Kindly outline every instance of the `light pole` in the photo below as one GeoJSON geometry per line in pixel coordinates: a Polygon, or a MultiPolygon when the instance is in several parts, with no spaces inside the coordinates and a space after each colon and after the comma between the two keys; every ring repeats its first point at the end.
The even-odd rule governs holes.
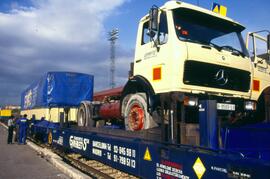
{"type": "Polygon", "coordinates": [[[115,45],[116,41],[118,38],[119,30],[116,28],[112,30],[113,31],[108,32],[108,41],[110,41],[111,48],[110,49],[110,57],[111,61],[110,66],[110,84],[111,88],[114,88],[115,86],[115,45]]]}

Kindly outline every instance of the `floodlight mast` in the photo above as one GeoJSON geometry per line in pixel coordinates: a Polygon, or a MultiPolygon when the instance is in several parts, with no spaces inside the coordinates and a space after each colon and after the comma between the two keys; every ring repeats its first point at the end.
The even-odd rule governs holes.
{"type": "Polygon", "coordinates": [[[111,88],[114,88],[116,84],[115,83],[115,46],[116,40],[119,38],[118,33],[119,35],[119,30],[116,28],[112,30],[113,31],[108,32],[108,41],[110,41],[111,48],[110,49],[110,61],[111,59],[110,68],[110,84],[111,88]]]}

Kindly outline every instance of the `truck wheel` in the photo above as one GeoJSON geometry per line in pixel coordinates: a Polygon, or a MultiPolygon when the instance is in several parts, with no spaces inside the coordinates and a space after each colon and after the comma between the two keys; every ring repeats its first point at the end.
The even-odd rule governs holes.
{"type": "Polygon", "coordinates": [[[52,134],[52,130],[50,130],[48,134],[48,145],[51,146],[53,141],[52,134]]]}
{"type": "Polygon", "coordinates": [[[85,126],[86,126],[86,122],[88,118],[89,114],[89,110],[87,104],[84,102],[83,101],[80,105],[79,110],[78,108],[77,119],[77,125],[82,127],[85,126]]]}
{"type": "Polygon", "coordinates": [[[122,109],[122,114],[124,114],[125,124],[126,131],[127,130],[136,131],[147,129],[149,129],[157,126],[157,125],[152,118],[152,117],[147,110],[147,103],[146,94],[144,93],[139,93],[135,94],[127,95],[124,99],[122,105],[124,105],[122,109]]]}
{"type": "Polygon", "coordinates": [[[254,123],[259,122],[263,122],[261,121],[267,120],[266,117],[267,110],[265,100],[265,94],[262,94],[259,98],[258,100],[257,107],[256,111],[254,113],[254,117],[253,117],[251,122],[254,123]]]}
{"type": "Polygon", "coordinates": [[[88,126],[94,127],[94,122],[92,118],[92,109],[93,111],[92,107],[93,107],[91,103],[88,101],[83,101],[80,106],[78,110],[77,117],[77,125],[83,127],[90,127],[88,126]]]}

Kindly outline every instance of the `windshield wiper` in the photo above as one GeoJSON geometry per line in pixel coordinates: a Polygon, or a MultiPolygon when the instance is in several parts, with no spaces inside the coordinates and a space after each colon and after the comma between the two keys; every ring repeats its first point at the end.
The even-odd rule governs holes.
{"type": "Polygon", "coordinates": [[[192,39],[186,39],[183,41],[186,41],[200,44],[205,45],[207,45],[216,49],[219,51],[221,51],[223,49],[228,50],[234,54],[237,55],[241,55],[243,57],[247,56],[242,52],[239,50],[234,48],[234,47],[226,45],[227,46],[220,46],[214,43],[210,42],[201,41],[192,39]]]}
{"type": "Polygon", "coordinates": [[[210,47],[213,47],[219,51],[221,51],[222,48],[219,46],[211,42],[202,41],[191,39],[187,39],[183,40],[185,41],[201,44],[202,45],[206,45],[210,47]]]}
{"type": "Polygon", "coordinates": [[[198,40],[190,39],[186,38],[184,39],[183,40],[183,41],[195,43],[201,44],[205,44],[204,43],[198,40]]]}
{"type": "Polygon", "coordinates": [[[244,54],[244,53],[237,49],[231,46],[225,45],[227,46],[222,46],[219,48],[227,50],[233,53],[235,53],[242,56],[243,57],[247,56],[244,54]]]}
{"type": "Polygon", "coordinates": [[[213,47],[219,51],[221,51],[222,48],[219,46],[211,42],[208,43],[208,44],[213,47]]]}

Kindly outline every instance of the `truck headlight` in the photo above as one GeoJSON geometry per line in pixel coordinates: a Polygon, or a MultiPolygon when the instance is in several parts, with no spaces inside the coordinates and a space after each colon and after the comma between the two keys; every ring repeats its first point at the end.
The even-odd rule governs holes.
{"type": "Polygon", "coordinates": [[[184,105],[187,106],[197,106],[198,104],[198,98],[194,97],[189,97],[187,95],[184,99],[184,105]]]}
{"type": "Polygon", "coordinates": [[[257,104],[255,101],[245,101],[244,105],[245,109],[245,110],[252,111],[256,110],[257,104]]]}

